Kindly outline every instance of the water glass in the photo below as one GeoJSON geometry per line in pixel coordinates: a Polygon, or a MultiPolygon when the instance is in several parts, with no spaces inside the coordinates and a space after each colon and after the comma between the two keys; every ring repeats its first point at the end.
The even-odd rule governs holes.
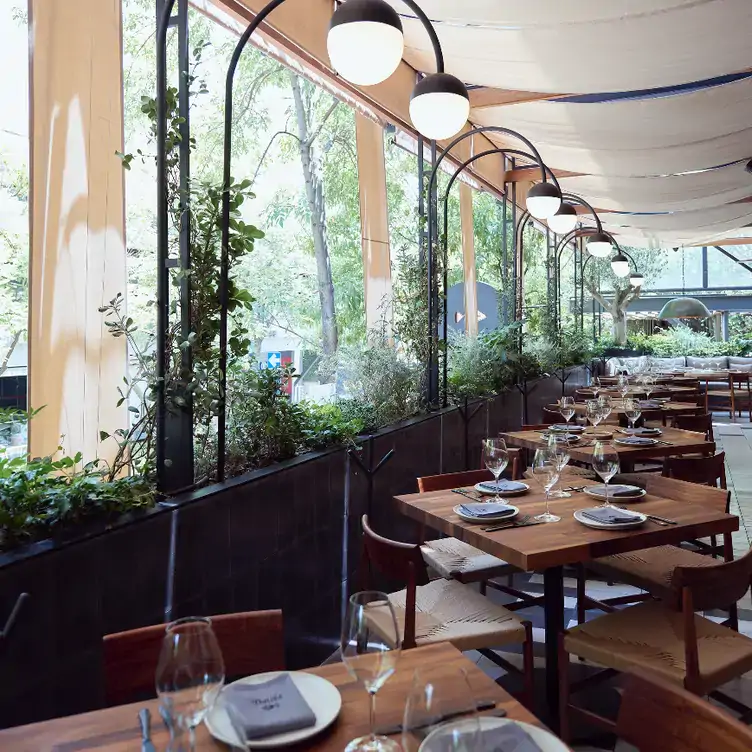
{"type": "Polygon", "coordinates": [[[345,752],[399,752],[401,746],[389,737],[377,735],[375,731],[375,695],[395,671],[401,648],[400,634],[394,610],[385,593],[376,591],[364,591],[352,595],[349,599],[343,625],[341,641],[341,658],[350,675],[363,685],[369,697],[370,707],[370,734],[353,740],[345,747],[345,752]]]}
{"type": "Polygon", "coordinates": [[[558,407],[560,413],[565,420],[568,426],[570,420],[575,414],[575,402],[573,397],[563,397],[559,400],[558,407]]]}
{"type": "Polygon", "coordinates": [[[596,400],[589,400],[586,404],[586,416],[594,428],[600,423],[603,418],[603,411],[598,401],[596,400]]]}
{"type": "Polygon", "coordinates": [[[190,749],[195,750],[195,728],[204,718],[213,705],[221,690],[225,677],[223,658],[209,617],[185,617],[167,625],[156,672],[156,691],[177,726],[188,730],[190,749]]]}
{"type": "Polygon", "coordinates": [[[622,395],[622,398],[625,399],[627,394],[629,390],[629,380],[626,374],[623,373],[619,375],[617,384],[618,388],[622,395]]]}
{"type": "Polygon", "coordinates": [[[536,516],[535,519],[542,522],[557,522],[561,519],[550,512],[549,504],[550,498],[550,492],[558,480],[559,476],[559,471],[557,470],[555,456],[548,447],[542,448],[536,450],[531,469],[532,476],[537,481],[544,491],[545,497],[546,509],[545,513],[536,516]]]}
{"type": "Polygon", "coordinates": [[[592,468],[600,476],[604,483],[606,489],[604,506],[611,506],[608,496],[608,486],[609,482],[619,471],[619,456],[615,449],[606,443],[602,442],[596,442],[593,453],[592,468]]]}
{"type": "Polygon", "coordinates": [[[501,501],[498,488],[499,478],[508,464],[509,458],[507,447],[503,438],[488,438],[483,440],[483,459],[487,469],[494,475],[496,489],[495,502],[501,501]]]}
{"type": "Polygon", "coordinates": [[[596,376],[592,382],[592,389],[596,398],[599,392],[603,387],[600,376],[596,376]]]}
{"type": "Polygon", "coordinates": [[[611,415],[613,408],[613,402],[610,396],[605,394],[599,396],[597,401],[600,407],[601,415],[601,420],[604,421],[611,415]]]}
{"type": "Polygon", "coordinates": [[[624,413],[628,420],[630,429],[634,429],[634,422],[639,419],[641,415],[641,408],[638,399],[626,399],[624,402],[624,413]]]}

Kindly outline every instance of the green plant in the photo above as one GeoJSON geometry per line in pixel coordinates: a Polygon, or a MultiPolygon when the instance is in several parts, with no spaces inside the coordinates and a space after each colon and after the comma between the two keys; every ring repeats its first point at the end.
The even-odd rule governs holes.
{"type": "Polygon", "coordinates": [[[452,333],[449,339],[447,387],[449,400],[456,401],[493,394],[497,387],[496,373],[498,360],[495,352],[486,338],[468,336],[463,333],[452,333]]]}

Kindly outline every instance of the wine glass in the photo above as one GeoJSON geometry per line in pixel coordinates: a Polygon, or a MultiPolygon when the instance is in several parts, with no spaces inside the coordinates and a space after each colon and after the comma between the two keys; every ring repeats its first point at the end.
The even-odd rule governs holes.
{"type": "Polygon", "coordinates": [[[610,396],[603,394],[605,395],[600,395],[597,401],[600,407],[601,413],[601,420],[604,421],[610,416],[613,410],[613,402],[610,396]]]}
{"type": "Polygon", "coordinates": [[[596,376],[593,380],[592,385],[592,389],[595,397],[597,398],[599,392],[602,388],[602,384],[600,376],[596,376]]]}
{"type": "Polygon", "coordinates": [[[419,747],[427,752],[434,748],[443,752],[476,752],[480,726],[477,713],[477,702],[468,676],[463,668],[451,669],[444,666],[428,666],[414,670],[411,688],[405,705],[403,719],[402,749],[406,752],[417,752],[419,747]],[[431,739],[436,745],[423,746],[420,741],[440,729],[431,739]]]}
{"type": "Polygon", "coordinates": [[[586,404],[586,414],[587,418],[591,423],[594,429],[596,428],[603,418],[603,412],[600,405],[597,400],[589,400],[586,404]]]}
{"type": "Polygon", "coordinates": [[[624,412],[629,422],[629,427],[633,432],[635,427],[634,424],[636,420],[640,418],[641,414],[641,409],[639,401],[636,399],[626,399],[624,402],[624,412]]]}
{"type": "Polygon", "coordinates": [[[568,428],[569,421],[574,415],[576,411],[574,398],[570,396],[571,397],[562,397],[559,401],[558,406],[560,414],[564,417],[568,428]]]}
{"type": "Polygon", "coordinates": [[[546,509],[545,513],[535,516],[534,519],[543,522],[558,522],[561,518],[552,514],[549,507],[550,496],[550,492],[558,480],[559,476],[559,471],[557,470],[555,456],[550,449],[548,447],[536,449],[531,469],[532,476],[541,486],[545,495],[546,509]]]}
{"type": "Polygon", "coordinates": [[[483,440],[483,456],[484,462],[487,468],[494,476],[494,483],[496,491],[495,499],[496,503],[501,501],[499,494],[499,479],[502,473],[508,464],[509,457],[507,447],[503,438],[488,438],[483,440]]]}
{"type": "Polygon", "coordinates": [[[611,506],[608,496],[608,485],[611,478],[619,472],[619,458],[618,454],[614,448],[603,442],[596,442],[593,453],[592,468],[600,476],[604,483],[606,489],[604,506],[611,506]]]}
{"type": "Polygon", "coordinates": [[[195,728],[204,718],[213,705],[224,683],[225,673],[223,658],[209,617],[185,617],[167,625],[156,672],[156,692],[179,728],[188,728],[190,749],[195,750],[195,728]]]}
{"type": "MultiPolygon", "coordinates": [[[[554,464],[557,474],[557,480],[560,478],[571,457],[570,447],[571,441],[568,435],[564,435],[553,447],[549,445],[549,454],[554,464]]],[[[562,490],[550,491],[550,498],[570,498],[571,494],[562,490]]]]}
{"type": "Polygon", "coordinates": [[[644,380],[644,387],[648,401],[650,398],[650,396],[655,386],[656,381],[656,377],[651,374],[647,374],[644,380]]]}
{"type": "Polygon", "coordinates": [[[343,625],[341,641],[341,658],[351,676],[363,685],[369,696],[370,708],[370,734],[352,740],[345,748],[345,752],[399,752],[401,746],[389,737],[377,735],[375,731],[375,695],[395,671],[400,652],[400,635],[394,610],[385,593],[376,591],[364,591],[352,595],[349,599],[343,625]]]}
{"type": "Polygon", "coordinates": [[[622,399],[626,399],[626,395],[629,390],[629,380],[627,374],[621,373],[618,378],[617,386],[622,395],[622,399]]]}

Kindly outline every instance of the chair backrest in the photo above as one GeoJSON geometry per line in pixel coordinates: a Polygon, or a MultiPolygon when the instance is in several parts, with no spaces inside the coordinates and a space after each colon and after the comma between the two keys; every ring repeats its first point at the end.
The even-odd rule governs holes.
{"type": "MultiPolygon", "coordinates": [[[[282,611],[270,610],[211,616],[212,626],[223,655],[227,678],[285,669],[282,611]]],[[[155,673],[166,628],[164,623],[104,636],[103,641],[103,653],[105,698],[107,705],[118,705],[153,697],[155,690],[155,673]]]]}
{"type": "Polygon", "coordinates": [[[750,372],[737,372],[729,374],[729,386],[732,391],[740,390],[744,392],[746,397],[750,392],[750,372]]]}
{"type": "Polygon", "coordinates": [[[674,418],[675,428],[704,433],[707,441],[714,441],[712,417],[711,413],[702,413],[697,415],[678,415],[674,418]]]}
{"type": "MultiPolygon", "coordinates": [[[[458,488],[462,486],[470,486],[485,481],[489,481],[493,479],[492,473],[486,469],[475,470],[421,477],[417,478],[418,492],[423,493],[458,488]]],[[[519,478],[519,449],[509,449],[509,463],[504,473],[514,479],[519,478]]]]}
{"type": "Polygon", "coordinates": [[[554,409],[550,409],[544,406],[542,409],[542,423],[554,424],[555,423],[564,423],[565,419],[559,411],[554,409]]]}
{"type": "Polygon", "coordinates": [[[727,483],[725,468],[725,452],[719,452],[718,454],[701,457],[669,457],[664,460],[663,476],[693,483],[726,489],[727,483]]]}
{"type": "Polygon", "coordinates": [[[752,729],[697,695],[652,675],[632,674],[626,678],[617,720],[616,735],[642,752],[737,752],[752,750],[752,729]]]}
{"type": "Polygon", "coordinates": [[[613,482],[632,484],[642,487],[650,494],[692,503],[705,504],[711,506],[719,511],[725,512],[728,507],[730,491],[666,477],[655,473],[647,473],[623,473],[616,476],[613,482]]]}
{"type": "Polygon", "coordinates": [[[544,430],[549,428],[551,424],[546,423],[544,424],[525,424],[521,426],[521,431],[539,431],[544,430]]]}
{"type": "Polygon", "coordinates": [[[364,554],[368,564],[385,575],[406,584],[406,596],[403,647],[410,648],[415,646],[415,622],[416,588],[429,582],[428,570],[419,545],[395,541],[379,535],[369,526],[367,514],[362,516],[362,527],[364,535],[364,554]]]}

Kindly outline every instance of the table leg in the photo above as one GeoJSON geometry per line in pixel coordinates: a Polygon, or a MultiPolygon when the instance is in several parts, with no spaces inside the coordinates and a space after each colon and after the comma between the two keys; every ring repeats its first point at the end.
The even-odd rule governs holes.
{"type": "Polygon", "coordinates": [[[547,568],[544,572],[545,623],[546,683],[546,697],[551,727],[554,731],[558,731],[559,725],[559,635],[563,629],[564,611],[563,566],[547,568]]]}

